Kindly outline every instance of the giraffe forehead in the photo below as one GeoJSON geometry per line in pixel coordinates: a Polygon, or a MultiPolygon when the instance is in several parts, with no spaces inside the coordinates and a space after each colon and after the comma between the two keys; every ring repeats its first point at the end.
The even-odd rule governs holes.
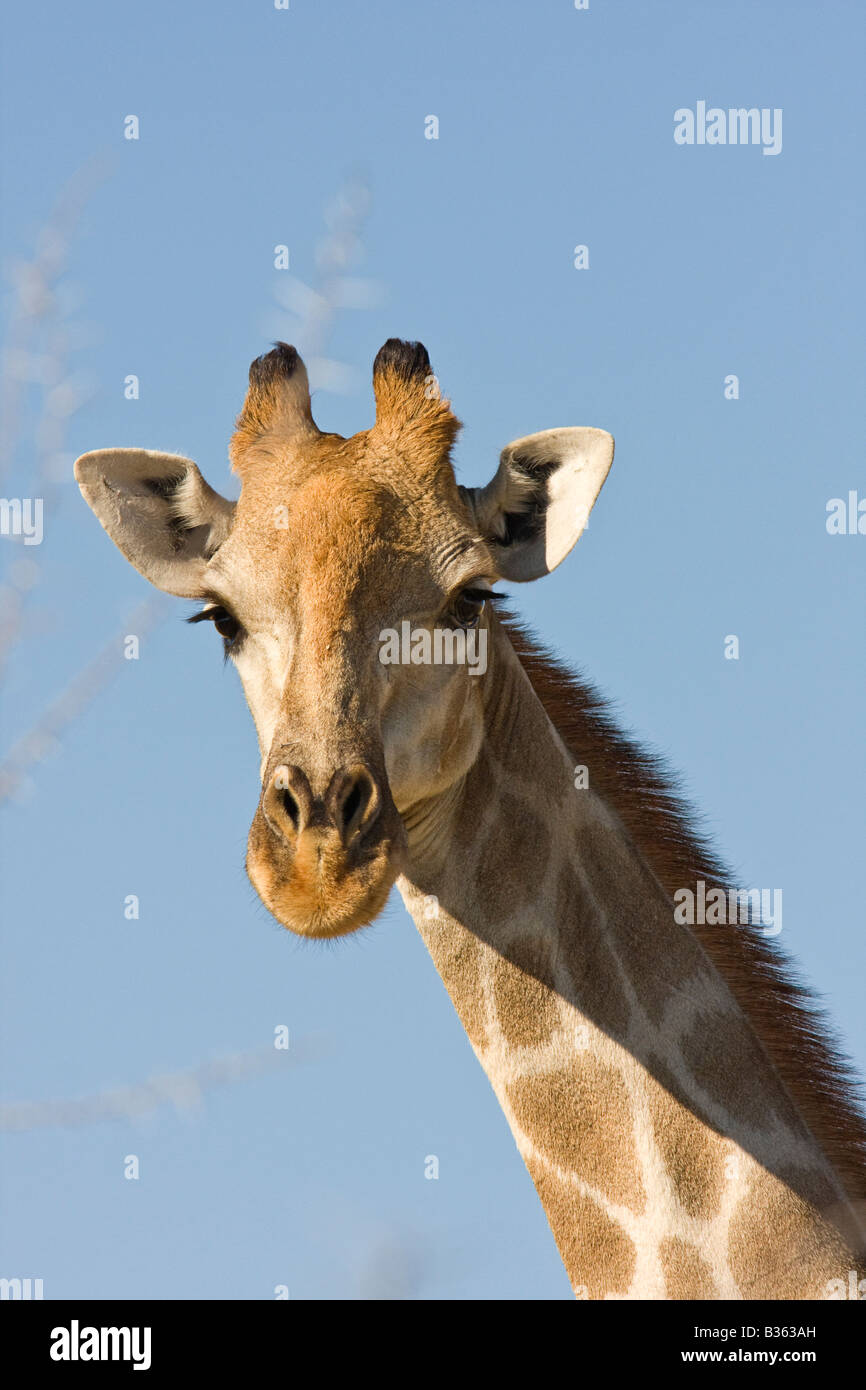
{"type": "Polygon", "coordinates": [[[272,475],[245,482],[232,535],[215,562],[214,575],[241,571],[270,609],[299,604],[317,609],[322,616],[359,615],[401,600],[406,606],[434,604],[448,584],[454,561],[469,555],[478,543],[460,506],[446,489],[421,492],[408,486],[398,492],[391,483],[352,469],[329,469],[293,483],[272,475]]]}

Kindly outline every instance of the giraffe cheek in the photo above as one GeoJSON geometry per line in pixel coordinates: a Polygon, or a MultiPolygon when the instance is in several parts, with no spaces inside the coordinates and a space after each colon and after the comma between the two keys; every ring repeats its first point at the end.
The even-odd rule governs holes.
{"type": "Polygon", "coordinates": [[[382,725],[387,772],[394,801],[401,813],[419,802],[442,794],[470,769],[478,757],[484,738],[483,713],[478,685],[463,671],[449,673],[426,702],[423,713],[416,708],[387,711],[382,725]]]}

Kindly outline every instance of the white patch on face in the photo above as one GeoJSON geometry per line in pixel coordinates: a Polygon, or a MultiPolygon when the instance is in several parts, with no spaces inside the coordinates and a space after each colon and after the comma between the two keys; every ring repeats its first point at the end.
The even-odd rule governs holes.
{"type": "Polygon", "coordinates": [[[261,757],[260,778],[263,777],[269,753],[279,722],[283,696],[288,678],[291,662],[284,646],[274,632],[248,633],[234,660],[257,732],[261,757]]]}

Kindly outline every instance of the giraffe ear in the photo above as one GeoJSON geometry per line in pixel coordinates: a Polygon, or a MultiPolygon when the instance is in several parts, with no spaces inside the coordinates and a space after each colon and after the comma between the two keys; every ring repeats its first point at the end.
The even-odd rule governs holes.
{"type": "Polygon", "coordinates": [[[497,473],[483,489],[464,489],[479,531],[496,558],[500,578],[514,581],[530,581],[550,572],[565,558],[581,534],[613,460],[614,439],[601,429],[576,427],[547,430],[513,441],[502,452],[497,473]]]}
{"type": "Polygon", "coordinates": [[[83,496],[106,531],[131,564],[159,589],[185,598],[198,596],[206,566],[231,529],[235,505],[214,491],[205,481],[195,463],[184,457],[147,450],[126,448],[94,451],[78,457],[73,470],[83,496]]]}

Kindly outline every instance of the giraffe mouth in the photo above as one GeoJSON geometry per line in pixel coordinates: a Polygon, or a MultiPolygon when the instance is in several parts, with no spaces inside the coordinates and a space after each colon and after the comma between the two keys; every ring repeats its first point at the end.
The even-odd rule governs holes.
{"type": "Polygon", "coordinates": [[[329,938],[347,934],[371,923],[383,909],[396,878],[401,871],[406,842],[404,826],[390,798],[366,833],[350,835],[316,821],[294,834],[291,826],[278,829],[268,816],[266,795],[250,828],[246,864],[248,875],[262,902],[281,924],[301,937],[329,938]]]}

